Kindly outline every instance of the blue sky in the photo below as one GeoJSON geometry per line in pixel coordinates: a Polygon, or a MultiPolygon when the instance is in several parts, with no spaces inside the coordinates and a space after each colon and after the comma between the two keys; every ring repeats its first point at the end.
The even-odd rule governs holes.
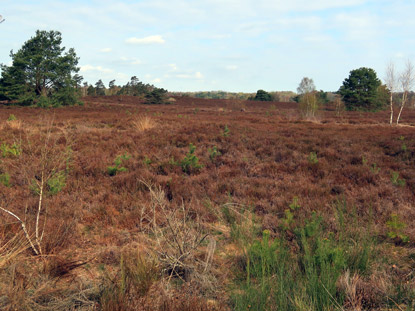
{"type": "Polygon", "coordinates": [[[0,13],[6,20],[0,27],[0,63],[10,64],[9,50],[17,50],[38,30],[57,30],[61,32],[64,46],[74,48],[80,59],[81,74],[87,82],[94,84],[100,78],[107,85],[110,80],[115,79],[117,84],[124,84],[134,75],[144,82],[175,91],[221,90],[240,92],[253,92],[259,89],[270,91],[295,90],[302,78],[306,76],[313,79],[317,88],[329,91],[337,90],[350,71],[363,66],[375,69],[379,77],[383,77],[386,64],[392,60],[399,69],[408,59],[415,62],[415,0],[254,0],[135,0],[112,1],[102,0],[65,1],[61,0],[1,0],[0,13]]]}

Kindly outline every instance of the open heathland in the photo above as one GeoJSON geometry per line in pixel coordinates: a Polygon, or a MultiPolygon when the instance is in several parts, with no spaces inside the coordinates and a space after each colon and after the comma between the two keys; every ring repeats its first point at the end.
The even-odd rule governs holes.
{"type": "Polygon", "coordinates": [[[46,109],[0,105],[0,309],[5,310],[414,310],[415,300],[415,112],[409,109],[404,112],[401,126],[389,126],[388,112],[344,112],[326,107],[310,120],[302,118],[296,103],[288,103],[201,99],[178,97],[168,105],[145,105],[139,98],[126,96],[84,97],[85,106],[46,109]]]}

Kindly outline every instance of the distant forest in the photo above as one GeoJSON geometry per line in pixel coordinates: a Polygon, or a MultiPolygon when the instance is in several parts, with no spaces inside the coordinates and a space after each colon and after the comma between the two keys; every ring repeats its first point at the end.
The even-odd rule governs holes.
{"type": "MultiPolygon", "coordinates": [[[[221,91],[201,91],[199,92],[171,92],[171,95],[176,96],[185,96],[197,98],[210,99],[233,99],[246,100],[254,98],[256,93],[231,92],[221,91]]],[[[278,92],[269,92],[272,96],[273,100],[276,101],[286,102],[293,101],[293,98],[297,95],[295,92],[287,91],[280,91],[278,92]]]]}

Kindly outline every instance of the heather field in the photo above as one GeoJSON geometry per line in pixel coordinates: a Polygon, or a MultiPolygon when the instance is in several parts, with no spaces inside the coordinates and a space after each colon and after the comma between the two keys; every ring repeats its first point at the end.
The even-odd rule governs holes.
{"type": "Polygon", "coordinates": [[[50,109],[0,106],[0,276],[0,310],[415,310],[415,111],[405,109],[400,126],[388,126],[388,112],[343,112],[327,107],[311,120],[302,119],[296,103],[259,102],[230,100],[204,100],[187,97],[177,98],[169,105],[145,105],[133,96],[84,97],[85,106],[50,109]]]}

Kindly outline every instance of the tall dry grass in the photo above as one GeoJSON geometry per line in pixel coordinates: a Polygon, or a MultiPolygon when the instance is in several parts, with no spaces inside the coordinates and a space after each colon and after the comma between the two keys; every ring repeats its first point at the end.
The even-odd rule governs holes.
{"type": "Polygon", "coordinates": [[[16,235],[5,243],[1,243],[2,245],[0,248],[0,269],[2,269],[8,265],[14,259],[26,250],[29,246],[29,244],[27,240],[23,235],[19,234],[17,235],[16,235]]]}
{"type": "Polygon", "coordinates": [[[133,128],[140,132],[142,132],[153,128],[156,127],[157,124],[155,120],[150,117],[146,115],[137,115],[139,116],[135,116],[132,122],[133,128]]]}

